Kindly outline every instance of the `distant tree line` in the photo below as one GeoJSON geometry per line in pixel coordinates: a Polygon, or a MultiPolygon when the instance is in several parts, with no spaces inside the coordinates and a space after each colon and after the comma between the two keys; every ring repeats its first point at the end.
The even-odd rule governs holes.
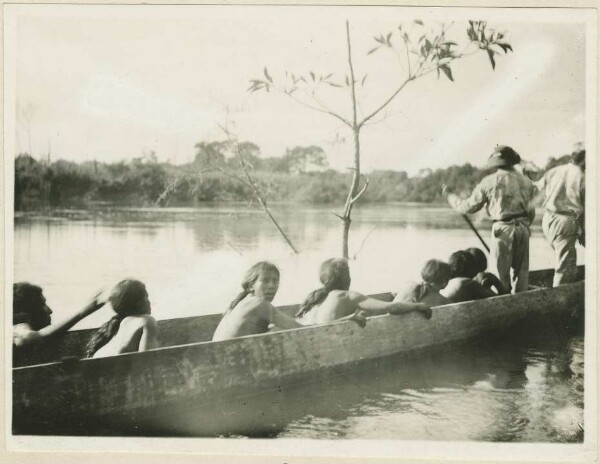
{"type": "MultiPolygon", "coordinates": [[[[192,163],[177,165],[158,162],[154,153],[125,162],[108,163],[89,161],[81,163],[59,160],[50,163],[38,161],[28,154],[20,154],[15,161],[15,210],[80,206],[89,206],[96,203],[135,206],[162,205],[192,205],[204,202],[229,201],[248,201],[251,197],[248,187],[227,174],[236,172],[239,168],[234,161],[226,156],[226,142],[201,142],[196,145],[196,156],[192,163]]],[[[250,142],[242,142],[240,146],[257,182],[269,201],[277,201],[312,204],[343,203],[347,195],[347,186],[351,177],[351,173],[342,173],[328,168],[325,152],[317,146],[291,148],[281,157],[262,157],[258,146],[250,142]]],[[[466,164],[435,170],[423,170],[413,177],[402,171],[380,170],[369,174],[370,184],[361,200],[365,202],[441,202],[440,185],[445,182],[453,191],[465,193],[470,191],[488,171],[466,164]]],[[[567,162],[570,157],[549,158],[546,169],[567,162]]]]}

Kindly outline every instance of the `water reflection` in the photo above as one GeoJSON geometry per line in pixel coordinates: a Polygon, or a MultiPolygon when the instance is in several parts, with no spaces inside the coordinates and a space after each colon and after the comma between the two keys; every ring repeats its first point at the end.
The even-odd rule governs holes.
{"type": "Polygon", "coordinates": [[[160,419],[154,432],[160,434],[194,436],[231,436],[329,439],[340,438],[517,442],[581,442],[583,438],[583,336],[571,334],[568,338],[556,336],[555,328],[537,325],[534,337],[530,331],[508,337],[488,337],[458,344],[452,344],[433,350],[383,359],[349,369],[337,369],[292,388],[270,390],[259,395],[212,403],[208,406],[192,405],[156,413],[160,419]]]}

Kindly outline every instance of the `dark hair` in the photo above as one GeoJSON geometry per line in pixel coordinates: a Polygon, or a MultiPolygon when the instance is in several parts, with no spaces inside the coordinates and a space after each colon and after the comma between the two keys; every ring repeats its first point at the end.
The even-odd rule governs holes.
{"type": "Polygon", "coordinates": [[[296,314],[296,317],[300,317],[307,312],[313,307],[323,302],[329,293],[333,290],[348,290],[350,285],[350,275],[348,261],[343,258],[332,258],[323,262],[320,267],[320,280],[323,285],[323,287],[313,291],[308,295],[296,314]]]}
{"type": "Polygon", "coordinates": [[[474,265],[477,273],[484,272],[487,268],[487,259],[485,254],[480,248],[472,247],[465,250],[466,252],[470,254],[474,261],[474,265]]]}
{"type": "Polygon", "coordinates": [[[574,151],[571,156],[571,162],[577,165],[581,165],[585,163],[585,156],[586,152],[585,149],[581,149],[574,151]]]}
{"type": "Polygon", "coordinates": [[[474,272],[475,266],[475,260],[472,255],[465,251],[461,250],[455,252],[451,254],[448,260],[448,264],[450,265],[451,273],[452,277],[463,277],[472,278],[478,273],[474,272]]]}
{"type": "Polygon", "coordinates": [[[246,273],[242,282],[242,290],[230,304],[229,308],[223,313],[223,317],[236,307],[245,297],[251,293],[254,284],[262,274],[270,271],[276,273],[279,277],[280,273],[277,267],[270,262],[262,261],[253,265],[246,273]]]}
{"type": "Polygon", "coordinates": [[[92,336],[86,347],[86,357],[92,357],[96,352],[110,341],[118,332],[122,320],[129,316],[140,315],[143,310],[142,303],[147,294],[145,285],[141,281],[130,279],[126,279],[121,281],[114,286],[108,299],[116,313],[111,319],[100,327],[92,336]]]}
{"type": "Polygon", "coordinates": [[[32,330],[39,330],[49,325],[51,320],[49,315],[51,311],[47,307],[43,293],[42,288],[27,282],[21,282],[13,284],[13,325],[25,323],[29,324],[32,330]]]}
{"type": "Polygon", "coordinates": [[[421,271],[422,282],[417,285],[415,291],[415,303],[420,301],[429,293],[432,284],[438,284],[447,283],[450,278],[451,272],[449,264],[439,260],[431,259],[426,262],[421,271]]]}

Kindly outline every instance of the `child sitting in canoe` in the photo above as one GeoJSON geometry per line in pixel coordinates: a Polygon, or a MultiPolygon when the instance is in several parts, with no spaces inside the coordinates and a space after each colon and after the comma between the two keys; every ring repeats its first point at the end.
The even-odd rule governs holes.
{"type": "Polygon", "coordinates": [[[473,279],[477,272],[475,272],[476,267],[474,258],[465,251],[462,250],[452,253],[448,261],[451,271],[451,278],[446,287],[439,293],[453,302],[459,302],[487,298],[496,294],[473,279]]]}
{"type": "Polygon", "coordinates": [[[430,306],[422,303],[386,302],[368,297],[357,292],[349,290],[351,280],[347,259],[335,258],[324,261],[320,269],[320,280],[323,286],[309,294],[295,316],[304,324],[322,324],[357,314],[360,315],[360,311],[364,311],[369,315],[386,314],[384,313],[398,314],[413,311],[421,311],[428,317],[432,316],[430,306]]]}
{"type": "Polygon", "coordinates": [[[157,328],[155,319],[150,315],[151,307],[145,285],[140,281],[128,279],[120,282],[111,290],[108,300],[116,314],[95,332],[87,345],[86,356],[95,358],[111,356],[126,353],[150,350],[157,347],[157,328]]]}
{"type": "Polygon", "coordinates": [[[421,271],[422,282],[417,284],[413,284],[403,291],[398,293],[394,299],[395,301],[410,303],[424,303],[431,306],[438,306],[450,304],[450,300],[440,294],[440,290],[446,287],[450,279],[451,270],[449,264],[439,260],[432,259],[427,261],[421,271]]]}
{"type": "Polygon", "coordinates": [[[497,276],[490,272],[486,272],[487,268],[487,259],[484,253],[481,249],[473,247],[465,250],[466,252],[470,254],[473,259],[473,271],[474,275],[472,278],[483,286],[493,291],[498,295],[510,293],[501,282],[497,276]]]}
{"type": "Polygon", "coordinates": [[[295,319],[276,309],[272,304],[279,287],[280,273],[276,266],[268,262],[259,262],[251,267],[247,272],[242,283],[242,291],[231,303],[229,308],[224,314],[213,336],[213,341],[224,340],[247,335],[264,333],[268,331],[270,323],[282,329],[289,329],[302,326],[295,319]]]}
{"type": "Polygon", "coordinates": [[[16,349],[15,354],[24,346],[38,344],[64,334],[78,322],[102,307],[107,302],[100,298],[100,293],[93,297],[84,308],[64,321],[57,324],[51,324],[51,317],[52,311],[48,306],[41,287],[27,282],[21,282],[13,284],[13,344],[16,349]]]}

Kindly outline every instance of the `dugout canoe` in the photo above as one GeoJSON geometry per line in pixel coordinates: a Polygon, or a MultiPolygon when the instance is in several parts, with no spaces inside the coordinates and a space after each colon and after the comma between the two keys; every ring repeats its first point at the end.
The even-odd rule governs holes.
{"type": "MultiPolygon", "coordinates": [[[[530,284],[545,287],[526,292],[433,308],[432,319],[426,320],[421,314],[387,315],[372,317],[364,329],[351,322],[341,322],[244,337],[218,342],[209,342],[221,314],[158,321],[161,349],[97,359],[80,359],[92,330],[70,331],[59,344],[33,348],[14,359],[13,376],[13,434],[74,435],[155,433],[176,434],[177,416],[201,405],[214,408],[232,399],[309,381],[330,371],[354,366],[375,359],[475,337],[485,333],[505,330],[529,318],[557,319],[564,326],[583,314],[584,292],[583,267],[577,282],[550,289],[553,270],[531,271],[530,284]]],[[[391,293],[373,295],[384,300],[391,300],[391,293]]],[[[289,313],[295,313],[297,305],[280,308],[289,313]]]]}

